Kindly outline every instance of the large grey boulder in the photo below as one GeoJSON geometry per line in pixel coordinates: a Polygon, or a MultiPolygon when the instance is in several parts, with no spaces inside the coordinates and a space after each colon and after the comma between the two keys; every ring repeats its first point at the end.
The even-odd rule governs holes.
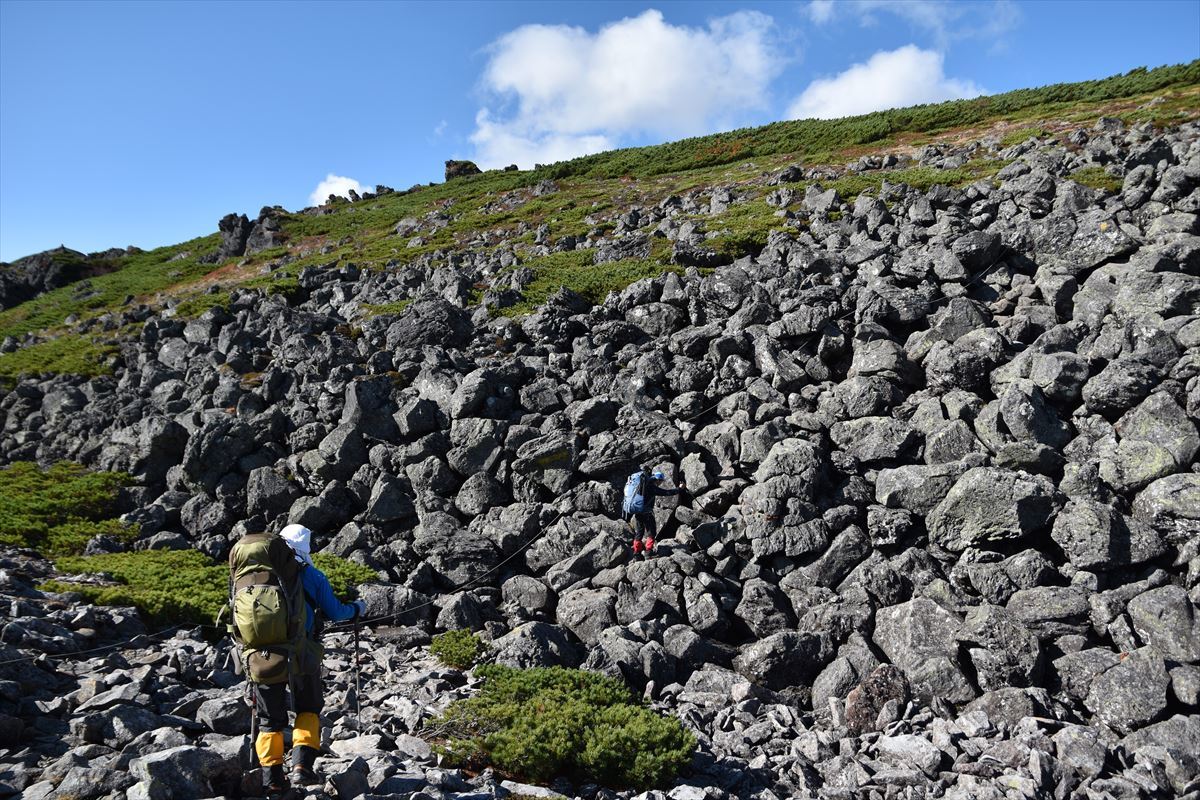
{"type": "Polygon", "coordinates": [[[369,583],[358,586],[358,595],[366,604],[365,618],[381,620],[386,619],[388,624],[396,626],[415,626],[428,629],[432,621],[432,603],[430,597],[405,587],[376,583],[369,583]]]}
{"type": "Polygon", "coordinates": [[[1126,733],[1136,730],[1155,720],[1166,710],[1169,678],[1162,655],[1153,647],[1144,647],[1135,651],[1093,680],[1085,704],[1097,719],[1119,732],[1126,733]]]}
{"type": "Polygon", "coordinates": [[[1102,648],[1087,648],[1082,650],[1065,654],[1054,660],[1050,672],[1052,679],[1049,683],[1057,693],[1076,701],[1082,701],[1090,694],[1091,685],[1095,678],[1120,662],[1120,655],[1110,650],[1102,648]]]}
{"type": "Polygon", "coordinates": [[[1009,432],[1016,440],[1040,443],[1052,448],[1059,448],[1070,439],[1071,431],[1067,424],[1062,421],[1053,407],[1047,401],[1040,387],[1029,380],[1018,380],[1008,386],[1000,399],[1000,414],[1009,432]]]}
{"type": "Polygon", "coordinates": [[[1152,528],[1138,521],[1125,518],[1110,506],[1091,500],[1070,500],[1056,517],[1051,533],[1052,538],[1063,550],[1072,564],[1079,569],[1105,572],[1154,559],[1166,552],[1166,544],[1152,528]]]}
{"type": "Polygon", "coordinates": [[[595,589],[581,588],[567,592],[560,598],[557,609],[557,617],[560,623],[569,630],[587,646],[595,645],[602,631],[616,624],[615,606],[616,594],[612,589],[607,588],[595,589]]]}
{"type": "Polygon", "coordinates": [[[160,417],[149,417],[130,427],[117,429],[110,434],[109,441],[100,454],[99,466],[106,470],[127,472],[147,484],[154,485],[162,484],[165,480],[168,470],[179,462],[180,456],[187,443],[188,433],[186,429],[173,420],[160,417]]]}
{"type": "Polygon", "coordinates": [[[353,425],[361,434],[375,440],[396,441],[399,431],[395,420],[392,415],[397,410],[392,398],[395,388],[393,379],[385,374],[351,381],[346,387],[341,419],[341,423],[353,425]]]}
{"type": "Polygon", "coordinates": [[[733,613],[746,624],[759,640],[787,628],[794,627],[796,621],[790,603],[782,591],[773,584],[758,578],[752,578],[743,585],[741,600],[733,613]]]}
{"type": "Polygon", "coordinates": [[[967,657],[974,669],[978,685],[985,691],[1008,687],[1026,687],[1039,685],[1042,671],[1042,652],[1038,638],[1025,627],[1019,618],[1003,607],[984,604],[970,608],[956,637],[965,645],[967,657]]]}
{"type": "Polygon", "coordinates": [[[1006,606],[1024,625],[1044,640],[1068,635],[1085,633],[1089,626],[1090,607],[1087,593],[1079,588],[1068,586],[1037,586],[1013,592],[1006,606]]]}
{"type": "Polygon", "coordinates": [[[225,475],[237,469],[238,459],[257,449],[253,430],[247,425],[235,419],[211,419],[207,424],[188,438],[183,454],[182,465],[184,475],[194,488],[212,493],[225,475]]]}
{"type": "Polygon", "coordinates": [[[501,588],[503,601],[508,608],[515,609],[527,619],[531,617],[536,618],[553,610],[556,599],[554,592],[542,581],[526,575],[515,575],[504,582],[501,588]]]}
{"type": "Polygon", "coordinates": [[[1182,473],[1161,478],[1150,484],[1138,494],[1133,504],[1134,516],[1164,535],[1171,543],[1181,544],[1189,539],[1200,535],[1200,473],[1182,473]]]}
{"type": "Polygon", "coordinates": [[[1177,796],[1184,796],[1189,787],[1200,774],[1200,716],[1195,714],[1176,714],[1169,718],[1142,728],[1123,737],[1119,742],[1123,750],[1141,759],[1162,763],[1171,788],[1177,796]]]}
{"type": "Polygon", "coordinates": [[[1180,661],[1195,663],[1200,662],[1200,617],[1194,604],[1185,590],[1177,585],[1166,585],[1145,592],[1132,599],[1128,606],[1129,617],[1135,631],[1146,644],[1154,646],[1164,657],[1180,661]]]}
{"type": "Polygon", "coordinates": [[[931,541],[953,552],[960,552],[969,547],[1017,541],[1042,530],[1050,520],[1055,509],[1056,493],[1053,484],[1044,477],[994,468],[979,467],[970,470],[960,477],[942,502],[930,512],[927,522],[931,541]]]}
{"type": "Polygon", "coordinates": [[[465,311],[440,298],[424,297],[413,301],[387,330],[386,341],[389,349],[418,348],[424,345],[434,345],[449,348],[462,346],[469,340],[474,330],[469,316],[465,311]]]}
{"type": "Polygon", "coordinates": [[[766,458],[759,466],[754,476],[756,482],[763,483],[775,477],[790,477],[797,478],[806,485],[811,485],[815,480],[821,465],[819,453],[810,442],[798,438],[789,438],[774,444],[766,458]]]}
{"type": "Polygon", "coordinates": [[[435,512],[426,515],[417,528],[412,550],[426,561],[443,584],[450,586],[459,586],[479,580],[489,574],[499,558],[498,552],[493,542],[485,537],[461,528],[457,520],[445,513],[435,512]]]}
{"type": "Polygon", "coordinates": [[[1066,211],[1058,212],[1043,219],[1035,226],[1033,234],[1040,262],[1059,273],[1078,276],[1099,265],[1133,252],[1138,244],[1109,213],[1099,207],[1081,214],[1066,211]]]}
{"type": "Polygon", "coordinates": [[[118,705],[111,708],[86,714],[72,719],[70,726],[72,734],[85,742],[100,744],[112,747],[122,747],[144,733],[168,725],[168,720],[148,709],[130,705],[118,705]]]}
{"type": "Polygon", "coordinates": [[[875,416],[861,418],[835,424],[830,431],[831,438],[839,448],[849,453],[863,463],[872,463],[894,461],[911,449],[919,440],[919,434],[908,423],[888,417],[875,416]]]}
{"type": "Polygon", "coordinates": [[[260,467],[252,470],[246,484],[246,501],[247,513],[251,515],[262,515],[267,518],[272,518],[288,510],[291,506],[303,493],[302,488],[295,482],[285,477],[272,467],[260,467]]]}
{"type": "Polygon", "coordinates": [[[957,480],[966,471],[962,465],[955,463],[926,465],[912,464],[889,469],[880,469],[877,475],[875,484],[876,500],[889,508],[902,508],[917,514],[926,514],[944,500],[957,480]]]}
{"type": "Polygon", "coordinates": [[[734,669],[751,681],[770,689],[780,689],[797,686],[806,686],[834,656],[834,648],[828,635],[809,631],[783,631],[745,646],[734,660],[734,669]]]}
{"type": "Polygon", "coordinates": [[[1159,392],[1152,395],[1122,417],[1115,425],[1120,440],[1114,454],[1100,458],[1100,475],[1109,484],[1122,491],[1137,490],[1153,481],[1189,466],[1200,449],[1200,435],[1193,420],[1166,392],[1159,392]]]}
{"type": "Polygon", "coordinates": [[[582,662],[582,656],[566,629],[543,622],[533,621],[521,625],[492,642],[495,649],[495,663],[522,669],[553,666],[576,667],[582,662]]]}
{"type": "Polygon", "coordinates": [[[1140,360],[1123,358],[1112,361],[1102,370],[1088,380],[1082,390],[1083,402],[1089,411],[1111,418],[1119,416],[1147,397],[1162,377],[1161,369],[1140,360]]]}
{"type": "Polygon", "coordinates": [[[251,729],[251,708],[239,698],[223,697],[225,698],[212,698],[202,703],[195,713],[196,720],[215,733],[231,736],[236,736],[249,733],[251,729]]]}
{"type": "Polygon", "coordinates": [[[876,613],[875,629],[871,638],[889,660],[903,671],[916,694],[924,698],[939,697],[958,704],[975,698],[975,691],[957,660],[958,646],[957,636],[962,627],[962,620],[930,599],[919,597],[904,603],[879,609],[876,613]]]}
{"type": "Polygon", "coordinates": [[[401,481],[393,476],[381,475],[372,487],[362,519],[370,523],[388,523],[410,518],[415,514],[414,504],[401,481]]]}
{"type": "Polygon", "coordinates": [[[184,798],[202,798],[221,793],[220,787],[227,786],[231,781],[236,787],[240,769],[236,761],[231,762],[215,750],[188,745],[171,748],[134,759],[130,765],[130,772],[140,783],[130,791],[149,800],[180,800],[184,798]]]}
{"type": "Polygon", "coordinates": [[[1082,778],[1097,778],[1104,769],[1109,755],[1109,748],[1106,742],[1107,734],[1096,727],[1077,725],[1066,725],[1051,737],[1054,744],[1058,759],[1082,778]]]}
{"type": "Polygon", "coordinates": [[[915,767],[930,778],[937,776],[945,756],[939,748],[926,738],[913,734],[902,734],[891,736],[881,736],[875,744],[880,756],[883,760],[902,765],[915,767]]]}

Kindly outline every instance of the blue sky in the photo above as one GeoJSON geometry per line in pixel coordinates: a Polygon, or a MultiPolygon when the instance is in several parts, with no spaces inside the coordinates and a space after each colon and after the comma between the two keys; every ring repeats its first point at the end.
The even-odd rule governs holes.
{"type": "Polygon", "coordinates": [[[222,214],[276,204],[297,210],[333,190],[384,183],[398,188],[441,179],[444,158],[475,158],[482,166],[529,165],[600,149],[649,143],[796,116],[830,116],[1106,75],[1200,58],[1199,2],[935,2],[928,0],[744,3],[433,3],[31,2],[0,0],[0,261],[63,244],[86,252],[131,244],[149,248],[212,232],[222,214]]]}

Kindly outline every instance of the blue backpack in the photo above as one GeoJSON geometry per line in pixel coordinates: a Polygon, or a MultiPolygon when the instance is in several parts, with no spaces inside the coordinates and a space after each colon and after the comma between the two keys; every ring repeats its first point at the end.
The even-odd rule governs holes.
{"type": "Polygon", "coordinates": [[[647,472],[640,470],[628,476],[624,490],[623,512],[627,515],[642,513],[645,507],[645,498],[644,485],[649,476],[647,472]]]}

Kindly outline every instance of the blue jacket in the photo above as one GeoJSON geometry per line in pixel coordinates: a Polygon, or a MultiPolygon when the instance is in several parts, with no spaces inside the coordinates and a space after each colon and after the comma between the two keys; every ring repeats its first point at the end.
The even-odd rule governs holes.
{"type": "Polygon", "coordinates": [[[351,619],[355,613],[355,606],[341,603],[337,598],[325,574],[315,566],[308,565],[301,573],[306,602],[306,631],[311,634],[315,626],[314,604],[318,607],[327,619],[335,622],[351,619]]]}
{"type": "Polygon", "coordinates": [[[644,502],[641,514],[648,514],[653,512],[655,504],[655,498],[659,496],[667,496],[665,497],[680,495],[683,490],[679,489],[666,489],[661,486],[659,482],[652,480],[647,480],[643,488],[643,492],[644,502]]]}

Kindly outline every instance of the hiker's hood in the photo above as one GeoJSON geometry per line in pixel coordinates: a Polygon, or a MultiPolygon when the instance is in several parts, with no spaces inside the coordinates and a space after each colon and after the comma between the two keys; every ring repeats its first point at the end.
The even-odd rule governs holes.
{"type": "Polygon", "coordinates": [[[298,561],[309,565],[313,564],[310,553],[312,532],[307,528],[298,524],[289,524],[281,530],[280,535],[293,551],[298,561]]]}

